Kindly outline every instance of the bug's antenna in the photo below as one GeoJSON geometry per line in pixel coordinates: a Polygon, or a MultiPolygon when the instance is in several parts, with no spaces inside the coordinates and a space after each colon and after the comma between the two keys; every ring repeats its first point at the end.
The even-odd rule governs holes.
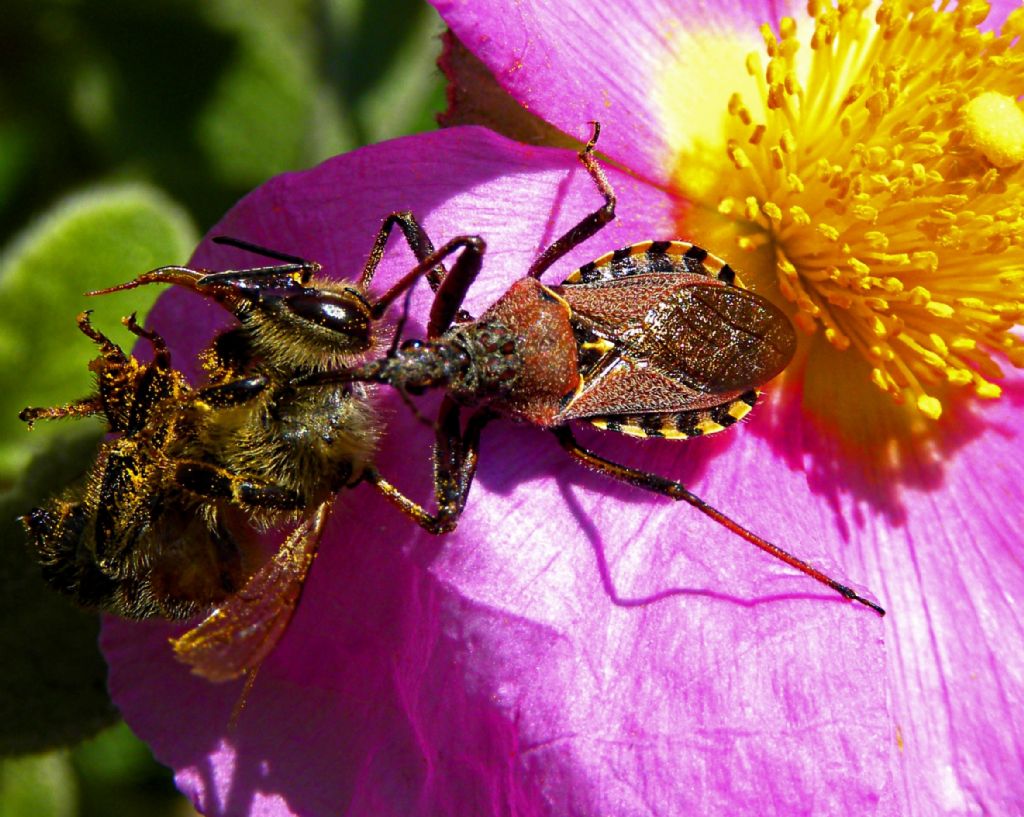
{"type": "Polygon", "coordinates": [[[409,286],[404,295],[402,311],[400,316],[396,323],[392,340],[388,352],[388,357],[393,358],[396,354],[408,317],[413,287],[409,286]]]}

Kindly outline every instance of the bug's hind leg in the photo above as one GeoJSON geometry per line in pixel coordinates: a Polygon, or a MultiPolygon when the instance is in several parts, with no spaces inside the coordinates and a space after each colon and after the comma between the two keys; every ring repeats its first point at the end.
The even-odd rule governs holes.
{"type": "Polygon", "coordinates": [[[580,445],[568,427],[563,426],[551,430],[565,451],[577,461],[612,478],[676,500],[685,501],[732,532],[777,558],[837,592],[847,599],[865,605],[881,615],[885,615],[884,609],[800,559],[749,531],[686,489],[682,484],[651,473],[635,469],[607,460],[580,445]]]}

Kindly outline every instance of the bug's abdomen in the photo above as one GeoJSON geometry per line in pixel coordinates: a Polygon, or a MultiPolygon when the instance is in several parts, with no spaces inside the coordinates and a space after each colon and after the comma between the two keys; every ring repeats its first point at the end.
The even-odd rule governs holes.
{"type": "Polygon", "coordinates": [[[587,418],[591,424],[598,428],[638,437],[650,438],[683,439],[707,435],[727,429],[744,418],[757,402],[759,392],[751,390],[723,403],[704,409],[666,413],[608,414],[587,418]]]}

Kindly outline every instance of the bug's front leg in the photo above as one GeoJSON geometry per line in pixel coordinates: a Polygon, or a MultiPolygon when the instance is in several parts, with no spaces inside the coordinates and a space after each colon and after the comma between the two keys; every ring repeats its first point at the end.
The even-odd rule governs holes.
{"type": "Polygon", "coordinates": [[[604,199],[604,204],[577,224],[543,251],[531,266],[527,274],[529,277],[538,278],[557,261],[573,249],[598,232],[615,218],[616,196],[603,171],[593,154],[600,132],[600,123],[593,122],[593,133],[591,138],[579,154],[579,159],[595,184],[604,199]]]}
{"type": "MultiPolygon", "coordinates": [[[[431,240],[411,211],[397,211],[388,215],[384,220],[379,230],[359,280],[360,286],[364,289],[368,288],[383,257],[388,239],[394,227],[399,226],[418,262],[422,262],[434,252],[434,246],[431,240]]],[[[435,290],[446,274],[444,266],[439,263],[425,274],[432,289],[435,290]]]]}
{"type": "Polygon", "coordinates": [[[461,235],[451,239],[420,262],[374,302],[372,312],[374,318],[380,319],[388,307],[398,296],[407,291],[414,282],[437,267],[445,258],[458,252],[459,256],[451,272],[447,273],[439,283],[431,309],[428,325],[428,336],[432,339],[443,333],[457,317],[461,320],[469,319],[460,310],[467,290],[481,269],[483,256],[487,245],[481,237],[473,235],[461,235]]]}
{"type": "Polygon", "coordinates": [[[405,495],[373,469],[364,478],[372,484],[405,515],[430,533],[441,534],[454,530],[462,513],[477,468],[479,443],[482,430],[495,415],[485,409],[472,414],[463,432],[458,404],[447,397],[442,405],[437,426],[433,460],[435,500],[437,504],[437,514],[432,514],[405,495]]]}

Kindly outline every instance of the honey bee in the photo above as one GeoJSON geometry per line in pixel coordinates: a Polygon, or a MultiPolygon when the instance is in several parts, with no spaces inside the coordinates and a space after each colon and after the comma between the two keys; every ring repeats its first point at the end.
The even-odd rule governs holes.
{"type": "Polygon", "coordinates": [[[80,325],[104,350],[97,362],[98,394],[60,408],[23,410],[23,421],[102,413],[116,438],[103,444],[84,488],[64,495],[22,517],[49,582],[81,603],[130,617],[184,618],[215,607],[202,622],[173,642],[176,655],[199,675],[215,681],[231,679],[257,668],[283,633],[296,606],[329,515],[334,493],[364,481],[376,486],[404,512],[419,508],[391,489],[371,465],[379,433],[370,385],[337,383],[297,389],[295,379],[351,364],[375,348],[378,321],[396,297],[425,272],[419,268],[376,299],[366,294],[392,228],[398,223],[419,259],[434,251],[411,215],[397,212],[385,219],[359,281],[346,283],[323,278],[318,264],[230,238],[219,241],[282,262],[270,266],[215,272],[179,266],[160,267],[124,284],[89,294],[100,294],[152,283],[174,283],[217,301],[235,316],[238,325],[217,335],[201,355],[208,382],[195,389],[172,366],[164,340],[129,321],[129,329],[154,344],[154,363],[145,364],[124,353],[82,319],[80,325]],[[255,531],[292,524],[282,547],[254,570],[255,531]]]}
{"type": "Polygon", "coordinates": [[[146,364],[127,354],[91,325],[88,311],[78,317],[79,328],[100,347],[100,355],[89,365],[97,377],[97,394],[61,407],[25,409],[19,416],[31,426],[38,419],[96,415],[106,418],[108,432],[120,435],[103,443],[85,482],[22,517],[48,583],[84,606],[101,608],[132,619],[148,617],[187,618],[239,589],[244,573],[242,551],[222,515],[208,514],[204,520],[197,511],[200,499],[165,478],[171,462],[184,461],[183,451],[194,434],[190,411],[181,409],[197,397],[182,375],[171,367],[169,353],[161,338],[137,325],[134,315],[123,321],[130,331],[152,343],[154,360],[146,364]]]}

